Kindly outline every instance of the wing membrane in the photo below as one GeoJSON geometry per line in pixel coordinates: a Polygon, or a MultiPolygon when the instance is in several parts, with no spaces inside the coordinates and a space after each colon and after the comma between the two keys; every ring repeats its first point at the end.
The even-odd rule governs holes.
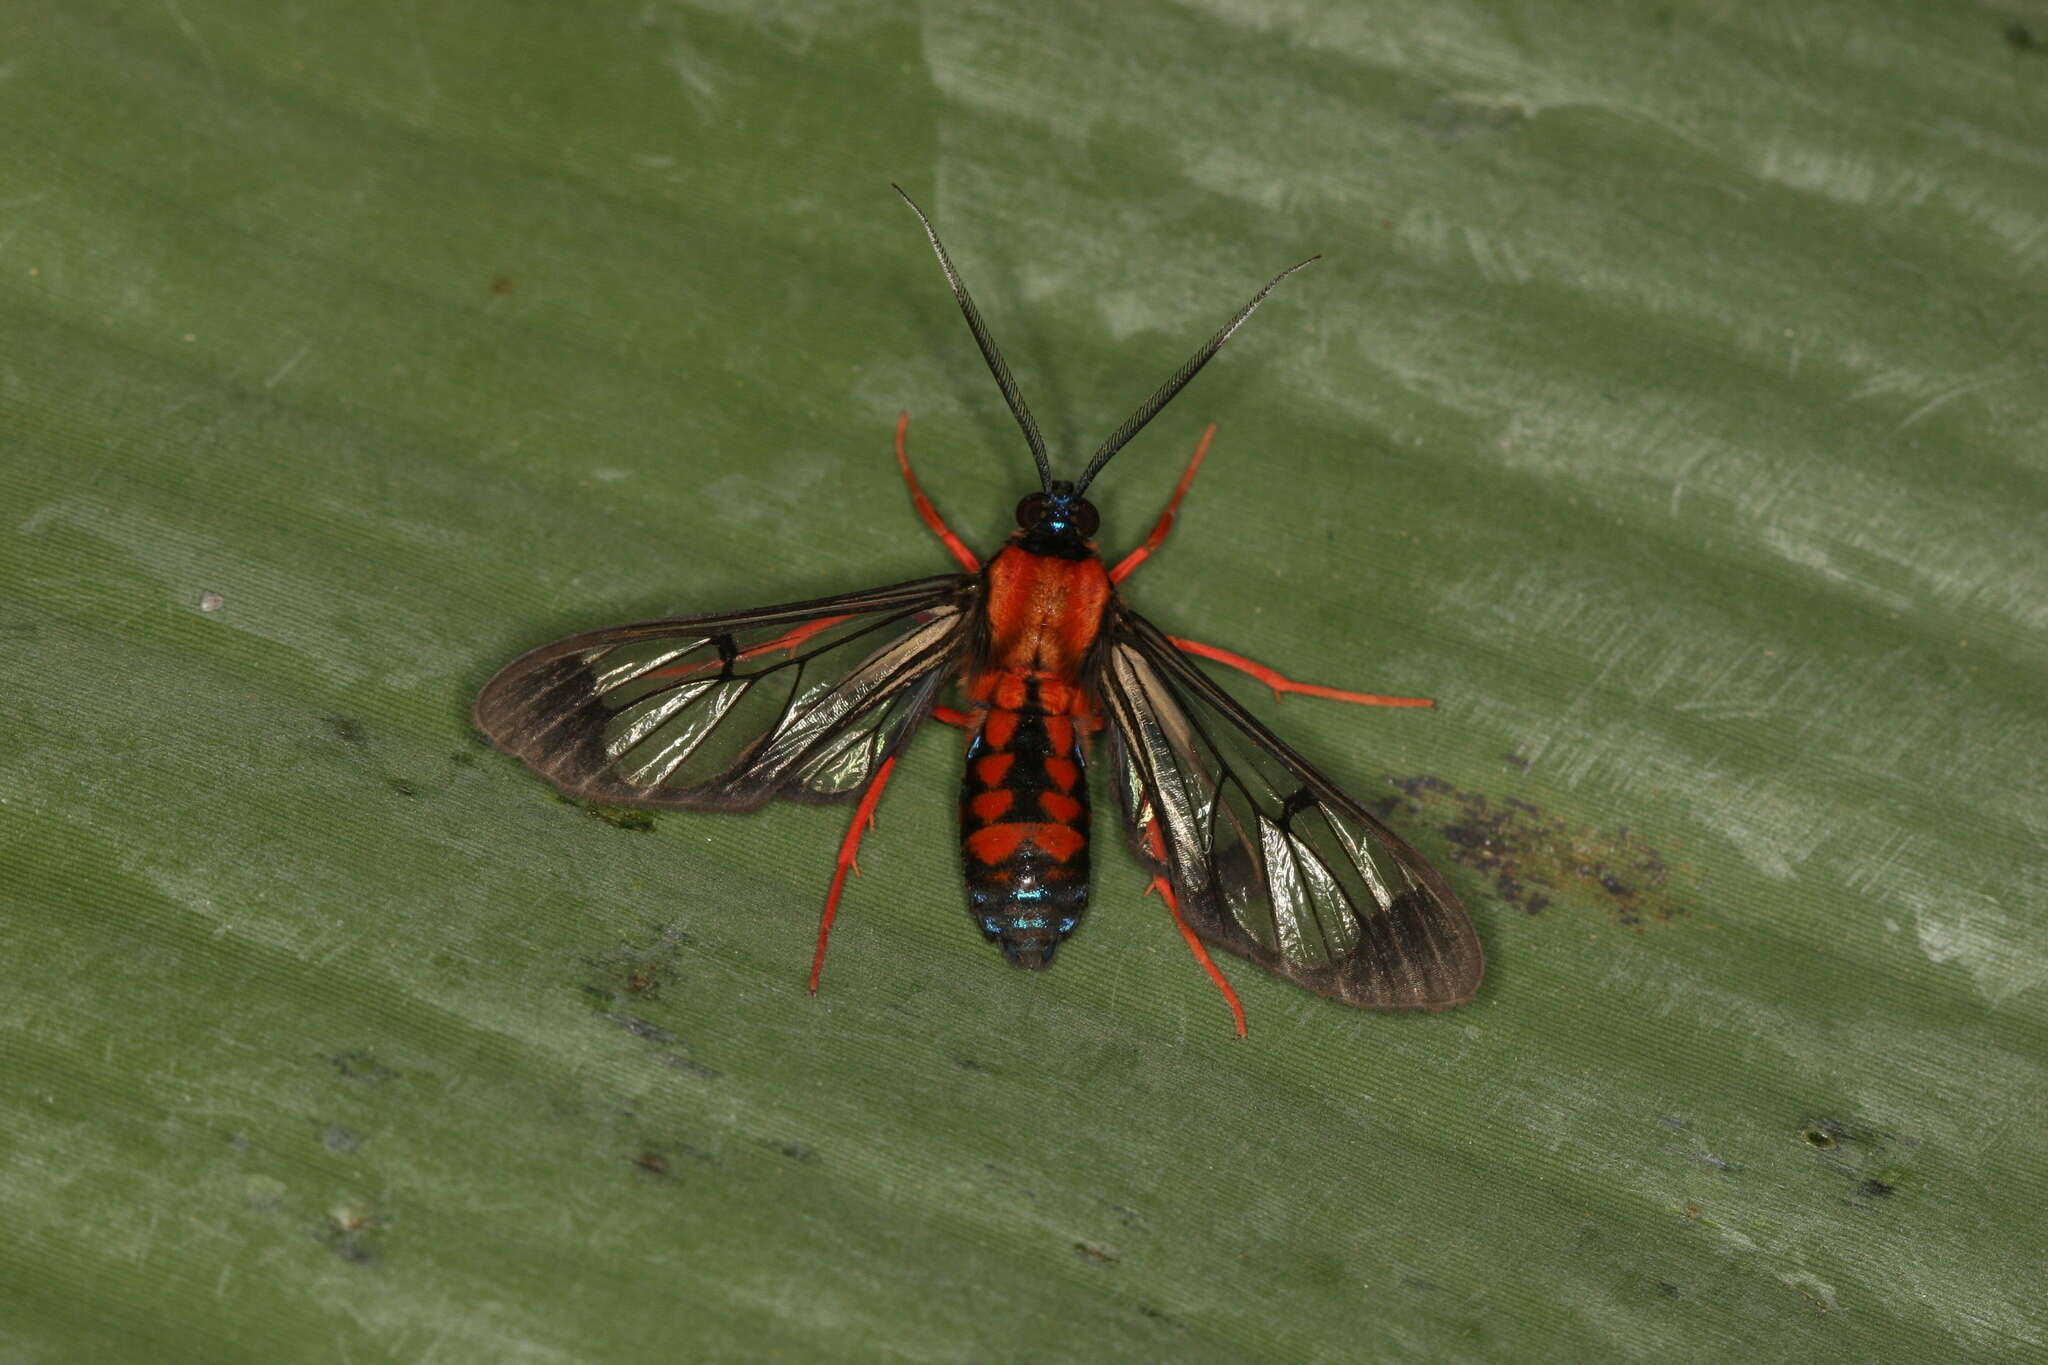
{"type": "Polygon", "coordinates": [[[975,579],[951,574],[844,596],[734,613],[635,623],[572,636],[528,653],[498,672],[476,699],[474,722],[497,747],[521,759],[570,795],[618,804],[748,810],[777,797],[830,801],[854,795],[932,707],[939,686],[957,665],[971,626],[975,579]]]}
{"type": "Polygon", "coordinates": [[[1362,1008],[1437,1009],[1470,1001],[1483,974],[1483,953],[1462,905],[1434,869],[1410,846],[1266,729],[1154,627],[1118,603],[1098,668],[1097,686],[1111,724],[1119,793],[1140,859],[1170,880],[1188,923],[1205,941],[1235,952],[1318,993],[1362,1008]]]}

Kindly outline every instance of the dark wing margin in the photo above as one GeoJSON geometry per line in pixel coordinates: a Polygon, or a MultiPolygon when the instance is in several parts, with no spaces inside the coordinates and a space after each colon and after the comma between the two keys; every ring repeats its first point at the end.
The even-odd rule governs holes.
{"type": "Polygon", "coordinates": [[[731,613],[627,624],[572,636],[526,653],[495,675],[475,700],[474,723],[492,742],[574,797],[625,805],[752,810],[777,797],[826,802],[856,795],[931,710],[941,685],[957,668],[973,625],[977,580],[949,574],[837,597],[731,613]]]}
{"type": "Polygon", "coordinates": [[[1367,1009],[1441,1009],[1471,1001],[1483,976],[1483,949],[1458,898],[1420,854],[1264,727],[1161,633],[1118,602],[1096,668],[1096,688],[1110,723],[1119,795],[1140,861],[1170,880],[1188,925],[1209,944],[1223,947],[1322,996],[1367,1009]]]}

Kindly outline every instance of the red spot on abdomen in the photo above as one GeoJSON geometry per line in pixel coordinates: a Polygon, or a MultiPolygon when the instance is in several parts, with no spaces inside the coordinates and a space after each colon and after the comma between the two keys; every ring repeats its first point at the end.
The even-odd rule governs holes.
{"type": "Polygon", "coordinates": [[[997,750],[1007,749],[1014,738],[1018,722],[1018,715],[1013,711],[997,709],[989,712],[984,723],[981,736],[988,747],[997,750]]]}
{"type": "Polygon", "coordinates": [[[970,800],[970,808],[975,817],[985,822],[993,822],[1009,811],[1014,804],[1014,795],[1011,791],[998,789],[981,793],[970,800]]]}
{"type": "Polygon", "coordinates": [[[1063,862],[1073,857],[1085,847],[1086,835],[1061,823],[1013,822],[991,825],[968,836],[964,842],[967,851],[983,864],[994,865],[1013,857],[1027,840],[1055,861],[1063,862]]]}
{"type": "Polygon", "coordinates": [[[1041,810],[1050,819],[1065,823],[1075,822],[1083,813],[1082,804],[1073,797],[1060,792],[1046,790],[1038,793],[1038,803],[1041,810]]]}
{"type": "MultiPolygon", "coordinates": [[[[976,761],[975,770],[977,778],[984,787],[994,788],[1000,786],[1014,762],[1014,756],[1007,753],[997,753],[984,756],[976,761]]],[[[1062,786],[1071,786],[1071,782],[1065,782],[1062,786]]]]}

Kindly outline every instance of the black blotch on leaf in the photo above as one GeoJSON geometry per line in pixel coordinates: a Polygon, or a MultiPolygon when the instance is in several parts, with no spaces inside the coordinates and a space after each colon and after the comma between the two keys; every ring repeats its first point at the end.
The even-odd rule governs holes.
{"type": "Polygon", "coordinates": [[[394,1073],[380,1064],[367,1052],[351,1051],[332,1055],[327,1060],[342,1077],[351,1081],[366,1084],[379,1084],[392,1078],[394,1073]]]}
{"type": "Polygon", "coordinates": [[[1655,1287],[1662,1296],[1669,1298],[1676,1299],[1681,1297],[1681,1291],[1679,1285],[1666,1281],[1657,1281],[1655,1287]]]}
{"type": "Polygon", "coordinates": [[[782,1156],[801,1163],[812,1163],[818,1160],[818,1154],[814,1149],[800,1142],[788,1142],[780,1144],[770,1144],[782,1156]]]}
{"type": "Polygon", "coordinates": [[[631,1164],[640,1171],[655,1178],[666,1178],[671,1174],[672,1166],[669,1158],[654,1149],[646,1149],[631,1157],[631,1164]]]}
{"type": "Polygon", "coordinates": [[[417,786],[407,779],[394,777],[387,779],[388,788],[398,795],[408,798],[416,798],[419,793],[417,786]]]}
{"type": "Polygon", "coordinates": [[[1115,1248],[1104,1244],[1078,1240],[1074,1245],[1075,1252],[1082,1260],[1091,1264],[1104,1265],[1115,1265],[1121,1262],[1121,1252],[1115,1248]]]}
{"type": "Polygon", "coordinates": [[[1869,1126],[1824,1116],[1806,1118],[1796,1127],[1797,1137],[1822,1170],[1847,1183],[1849,1189],[1842,1202],[1866,1211],[1873,1209],[1871,1201],[1888,1199],[1899,1192],[1901,1181],[1909,1178],[1909,1160],[1919,1141],[1869,1126]]]}
{"type": "Polygon", "coordinates": [[[1435,821],[1454,861],[1488,877],[1500,898],[1533,916],[1559,902],[1604,904],[1622,926],[1669,921],[1684,910],[1666,894],[1671,871],[1660,855],[1639,837],[1624,829],[1608,832],[1575,825],[1519,798],[1494,798],[1456,788],[1442,778],[1426,774],[1389,780],[1404,795],[1377,804],[1382,813],[1397,819],[1435,821]]]}
{"type": "Polygon", "coordinates": [[[2003,31],[2003,37],[2008,46],[2017,52],[2033,54],[2041,52],[2043,46],[2041,41],[2029,26],[2022,22],[2015,20],[2007,24],[2003,31]]]}

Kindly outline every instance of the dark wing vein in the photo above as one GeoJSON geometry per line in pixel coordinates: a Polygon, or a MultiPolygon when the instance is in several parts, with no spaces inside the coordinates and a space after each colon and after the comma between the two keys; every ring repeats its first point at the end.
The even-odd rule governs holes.
{"type": "Polygon", "coordinates": [[[563,791],[587,799],[632,805],[752,809],[775,797],[832,801],[856,794],[932,708],[940,685],[956,669],[970,630],[977,582],[951,574],[838,597],[741,612],[636,623],[568,637],[519,657],[486,684],[474,707],[475,724],[500,748],[522,759],[563,791]]]}
{"type": "Polygon", "coordinates": [[[1204,938],[1325,996],[1370,1008],[1441,1008],[1471,1000],[1483,973],[1483,954],[1464,909],[1444,881],[1416,851],[1263,726],[1154,627],[1118,602],[1096,673],[1096,687],[1112,726],[1119,791],[1139,858],[1170,879],[1189,925],[1204,938]]]}

